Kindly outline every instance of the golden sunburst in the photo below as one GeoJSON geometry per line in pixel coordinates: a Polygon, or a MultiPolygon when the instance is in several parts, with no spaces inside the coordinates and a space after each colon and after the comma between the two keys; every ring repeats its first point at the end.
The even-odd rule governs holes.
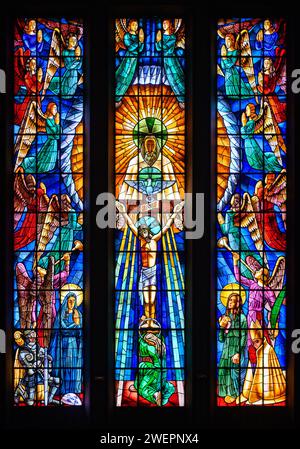
{"type": "Polygon", "coordinates": [[[138,122],[148,117],[156,118],[162,122],[167,131],[167,140],[162,151],[162,155],[168,158],[171,162],[180,188],[184,189],[185,155],[185,112],[180,107],[173,93],[169,86],[151,86],[153,85],[139,86],[135,85],[130,87],[120,106],[116,111],[115,118],[115,158],[116,186],[121,185],[130,160],[138,155],[138,148],[134,141],[133,132],[138,122]]]}

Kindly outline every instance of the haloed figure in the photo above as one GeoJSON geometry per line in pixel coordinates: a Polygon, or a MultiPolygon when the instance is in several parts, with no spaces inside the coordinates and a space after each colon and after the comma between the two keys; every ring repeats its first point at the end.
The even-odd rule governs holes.
{"type": "Polygon", "coordinates": [[[156,327],[154,319],[156,315],[156,269],[157,243],[168,230],[171,226],[176,216],[183,209],[184,202],[177,204],[174,208],[173,213],[164,226],[157,234],[153,235],[146,224],[137,227],[129,216],[125,211],[125,206],[116,200],[116,206],[118,210],[123,216],[126,222],[133,233],[140,241],[141,249],[141,262],[142,264],[139,282],[139,292],[142,292],[144,309],[144,314],[146,318],[151,318],[147,324],[150,327],[156,327]]]}
{"type": "Polygon", "coordinates": [[[247,320],[242,310],[242,303],[241,296],[237,293],[231,293],[228,297],[225,314],[219,320],[220,329],[219,332],[219,341],[224,344],[219,364],[218,377],[218,395],[224,399],[226,403],[230,403],[234,402],[240,393],[239,387],[242,374],[241,367],[245,366],[245,357],[247,337],[247,320]]]}
{"type": "Polygon", "coordinates": [[[82,351],[82,315],[78,308],[79,304],[78,298],[79,298],[78,292],[69,292],[64,299],[59,313],[54,324],[54,336],[50,346],[51,354],[53,354],[53,367],[55,372],[61,372],[62,383],[61,390],[61,394],[72,393],[82,393],[82,362],[83,358],[82,351]]]}

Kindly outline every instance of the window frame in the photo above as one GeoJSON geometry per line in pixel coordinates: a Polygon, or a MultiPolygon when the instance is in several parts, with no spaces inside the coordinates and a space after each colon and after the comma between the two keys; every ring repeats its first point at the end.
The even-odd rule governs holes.
{"type": "MultiPolygon", "coordinates": [[[[245,407],[236,409],[216,407],[214,401],[216,389],[215,362],[215,297],[214,293],[215,221],[215,174],[214,170],[215,150],[214,131],[216,98],[214,89],[216,24],[219,17],[246,17],[259,11],[262,17],[269,15],[270,9],[258,2],[247,7],[238,5],[222,6],[206,15],[187,1],[179,1],[163,6],[153,0],[152,5],[107,3],[99,23],[94,17],[92,9],[72,3],[72,15],[84,18],[87,33],[86,52],[87,97],[85,122],[86,218],[84,229],[86,242],[85,249],[86,272],[85,341],[86,348],[85,355],[87,389],[85,406],[71,408],[17,408],[12,406],[12,353],[8,350],[5,358],[0,356],[0,410],[6,417],[0,426],[18,429],[20,421],[31,429],[45,424],[50,428],[65,427],[88,428],[95,427],[115,429],[143,429],[146,423],[153,422],[153,427],[163,429],[183,429],[231,426],[235,423],[248,427],[255,426],[263,420],[263,425],[293,426],[293,417],[300,402],[300,389],[295,390],[293,383],[300,371],[300,361],[290,354],[288,407],[245,407]],[[190,24],[190,49],[187,53],[187,85],[190,92],[186,134],[191,174],[187,190],[205,193],[205,234],[202,239],[186,242],[190,265],[186,274],[189,298],[186,322],[188,330],[186,349],[188,385],[186,389],[188,407],[173,409],[132,410],[114,407],[114,350],[112,285],[113,269],[112,251],[113,231],[98,230],[95,221],[97,211],[96,198],[101,191],[115,192],[112,180],[114,102],[111,75],[114,64],[114,17],[129,17],[150,15],[183,16],[190,24]],[[96,167],[102,167],[101,177],[96,167]],[[101,247],[99,254],[92,250],[101,247]]],[[[12,133],[9,126],[13,116],[12,88],[13,72],[13,16],[70,16],[69,6],[52,6],[22,6],[17,13],[10,7],[7,16],[1,15],[0,56],[1,68],[5,67],[7,78],[7,94],[0,96],[0,106],[6,117],[0,117],[1,144],[7,150],[1,153],[1,186],[5,196],[6,217],[1,213],[1,235],[0,248],[5,264],[1,264],[1,280],[5,293],[0,305],[0,328],[7,329],[7,349],[11,346],[12,338],[11,305],[12,255],[11,220],[8,211],[12,210],[13,192],[10,145],[12,133]]],[[[294,127],[300,120],[300,95],[293,95],[290,88],[291,78],[288,76],[288,215],[287,258],[289,307],[288,312],[288,329],[300,328],[300,308],[295,299],[295,183],[295,148],[299,146],[300,138],[294,127]]],[[[272,7],[272,16],[281,15],[287,17],[288,25],[287,48],[287,73],[300,64],[300,55],[296,54],[294,40],[297,28],[296,18],[288,12],[272,7]]]]}

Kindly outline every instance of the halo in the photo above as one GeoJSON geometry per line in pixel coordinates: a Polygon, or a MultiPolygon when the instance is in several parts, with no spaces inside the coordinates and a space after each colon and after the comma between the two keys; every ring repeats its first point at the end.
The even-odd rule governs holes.
{"type": "Polygon", "coordinates": [[[139,228],[139,226],[143,225],[147,225],[149,228],[152,234],[155,235],[159,233],[161,229],[161,227],[159,223],[156,219],[155,217],[145,216],[143,217],[141,217],[135,224],[136,227],[139,228]]]}
{"type": "Polygon", "coordinates": [[[134,127],[133,132],[133,139],[136,147],[140,148],[142,143],[142,139],[146,136],[151,134],[155,136],[157,140],[160,149],[160,151],[167,141],[167,129],[163,121],[155,117],[145,117],[138,121],[134,127]]]}
{"type": "Polygon", "coordinates": [[[80,286],[70,283],[69,284],[65,284],[61,289],[60,296],[61,303],[63,303],[65,296],[69,293],[73,293],[76,299],[76,305],[77,307],[80,306],[83,301],[83,292],[80,286]]]}
{"type": "Polygon", "coordinates": [[[239,294],[241,298],[242,302],[242,304],[244,304],[246,299],[246,293],[245,289],[238,284],[236,283],[230,283],[224,287],[220,294],[220,300],[225,307],[227,307],[227,305],[228,297],[233,293],[239,294]]]}

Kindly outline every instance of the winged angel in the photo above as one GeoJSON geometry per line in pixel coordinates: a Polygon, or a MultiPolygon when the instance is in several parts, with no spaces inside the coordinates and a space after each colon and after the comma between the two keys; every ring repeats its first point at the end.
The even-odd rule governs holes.
{"type": "Polygon", "coordinates": [[[218,73],[225,77],[225,89],[226,95],[238,100],[241,95],[245,97],[252,97],[257,93],[257,89],[254,71],[254,68],[250,43],[250,39],[248,30],[258,22],[258,20],[252,20],[241,23],[226,24],[218,29],[218,35],[226,41],[221,48],[221,67],[218,65],[218,73]],[[244,72],[247,78],[247,82],[243,80],[237,66],[240,65],[244,72]]]}
{"type": "Polygon", "coordinates": [[[48,89],[54,93],[63,96],[71,96],[75,94],[78,85],[83,82],[83,77],[79,71],[82,65],[81,50],[79,43],[78,43],[82,35],[82,27],[77,24],[69,26],[63,24],[59,25],[55,22],[51,21],[46,22],[47,27],[53,29],[46,72],[43,83],[40,76],[40,81],[43,85],[41,97],[36,102],[35,98],[28,102],[15,145],[16,161],[16,169],[22,164],[26,172],[48,172],[54,168],[58,157],[57,141],[60,133],[60,119],[56,103],[52,102],[49,103],[45,112],[43,112],[41,107],[40,102],[48,89]],[[36,136],[37,132],[45,132],[48,137],[47,141],[40,150],[36,167],[35,158],[29,158],[23,162],[27,155],[36,136]],[[56,76],[57,71],[64,66],[65,70],[62,76],[56,76]]]}
{"type": "Polygon", "coordinates": [[[137,66],[138,58],[139,53],[144,49],[144,32],[142,28],[140,28],[137,20],[133,18],[128,20],[122,18],[120,19],[116,19],[115,27],[115,31],[116,53],[121,49],[125,50],[124,57],[116,71],[116,88],[115,92],[116,96],[116,107],[120,106],[123,97],[126,93],[133,80],[137,66]]]}
{"type": "MultiPolygon", "coordinates": [[[[240,227],[248,229],[250,236],[266,267],[268,267],[264,245],[264,241],[270,248],[280,251],[284,251],[286,247],[286,234],[280,228],[278,224],[277,217],[278,213],[275,213],[274,206],[278,207],[281,212],[282,221],[285,228],[286,216],[286,170],[283,169],[279,175],[267,174],[264,185],[261,180],[256,183],[254,196],[246,192],[244,194],[242,199],[239,194],[234,194],[233,222],[229,231],[230,235],[229,242],[234,251],[244,241],[239,239],[242,237],[234,230],[240,227]],[[237,242],[233,241],[235,237],[239,240],[237,242]]],[[[219,213],[218,218],[223,226],[224,220],[223,215],[219,213]]],[[[245,252],[247,248],[245,244],[241,249],[245,252]]]]}
{"type": "Polygon", "coordinates": [[[32,272],[36,274],[31,278],[24,264],[19,262],[16,266],[16,278],[18,293],[18,301],[20,317],[20,324],[21,328],[33,328],[37,326],[42,347],[50,342],[50,334],[45,331],[41,334],[40,328],[51,328],[53,324],[56,314],[55,305],[55,290],[66,283],[69,273],[70,254],[76,250],[82,251],[82,244],[79,240],[74,242],[75,246],[72,249],[74,233],[74,230],[81,229],[81,224],[74,222],[74,213],[71,209],[70,200],[67,195],[62,195],[60,202],[57,195],[53,194],[50,199],[44,195],[44,200],[43,205],[47,204],[46,211],[37,214],[37,232],[35,257],[33,263],[32,272]],[[61,228],[61,238],[56,239],[51,251],[45,254],[48,245],[52,240],[58,228],[61,228]],[[37,321],[36,318],[36,306],[37,300],[41,307],[37,321]],[[62,252],[57,251],[57,246],[62,245],[62,252]]]}
{"type": "Polygon", "coordinates": [[[279,172],[283,166],[280,149],[281,150],[286,153],[286,146],[275,116],[267,100],[262,99],[259,112],[257,115],[255,105],[250,103],[246,106],[246,110],[242,114],[242,119],[241,135],[245,142],[245,150],[247,161],[252,168],[269,172],[279,172]],[[263,151],[254,137],[254,134],[259,134],[264,135],[272,151],[263,151]]]}
{"type": "Polygon", "coordinates": [[[174,21],[169,19],[164,19],[162,25],[163,33],[159,29],[156,36],[156,49],[160,52],[162,52],[163,58],[163,64],[166,77],[178,101],[181,108],[184,108],[185,98],[185,79],[183,70],[178,57],[177,58],[176,50],[181,49],[185,50],[185,28],[182,19],[174,19],[174,21]]]}

